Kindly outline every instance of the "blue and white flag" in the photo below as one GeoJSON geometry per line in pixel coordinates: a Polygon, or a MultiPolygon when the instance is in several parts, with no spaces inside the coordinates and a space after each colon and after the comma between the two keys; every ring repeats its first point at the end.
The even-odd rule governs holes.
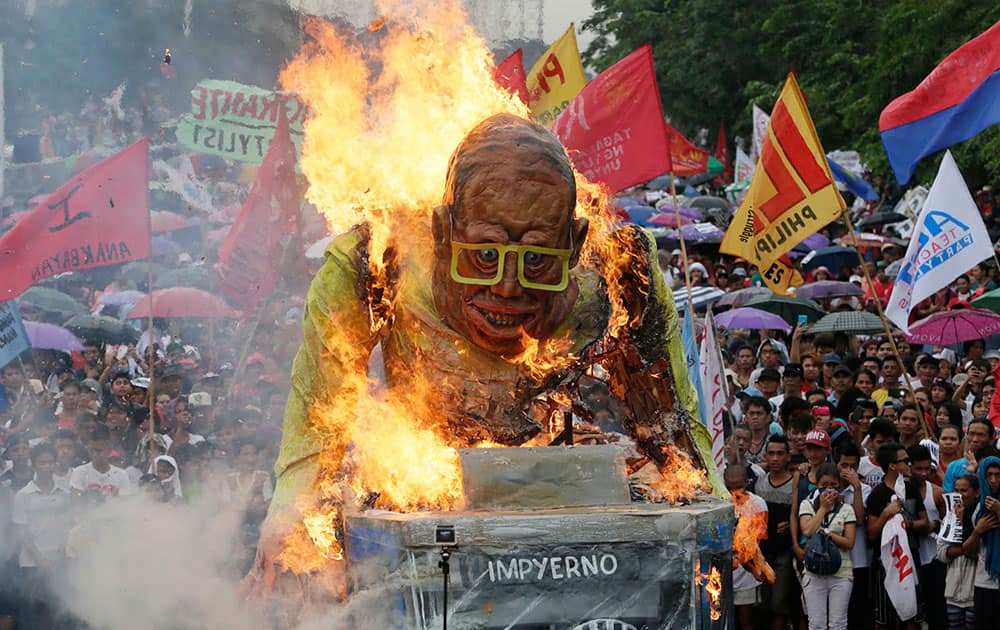
{"type": "Polygon", "coordinates": [[[690,309],[685,309],[681,327],[682,343],[689,377],[698,395],[698,401],[700,420],[705,422],[705,403],[701,383],[699,364],[700,351],[696,339],[693,316],[690,309]]]}
{"type": "Polygon", "coordinates": [[[951,153],[947,151],[918,218],[886,309],[886,316],[905,332],[909,332],[909,317],[914,306],[948,285],[974,265],[994,255],[993,247],[983,220],[951,153]]]}
{"type": "Polygon", "coordinates": [[[727,384],[719,345],[716,335],[714,319],[710,305],[705,318],[705,334],[701,344],[699,367],[700,381],[704,389],[699,391],[699,399],[705,423],[712,440],[712,457],[718,469],[722,471],[724,460],[725,428],[725,413],[728,402],[727,384]]]}
{"type": "Polygon", "coordinates": [[[18,310],[13,300],[0,302],[0,368],[7,365],[30,347],[29,340],[18,310]]]}
{"type": "Polygon", "coordinates": [[[861,177],[845,169],[828,154],[828,162],[833,176],[836,181],[844,184],[849,192],[867,201],[876,201],[880,199],[878,192],[866,181],[861,177]]]}

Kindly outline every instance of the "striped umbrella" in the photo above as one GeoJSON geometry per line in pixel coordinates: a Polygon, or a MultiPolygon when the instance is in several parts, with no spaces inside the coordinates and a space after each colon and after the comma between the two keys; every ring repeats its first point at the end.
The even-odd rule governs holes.
{"type": "Polygon", "coordinates": [[[842,311],[826,315],[807,330],[809,334],[831,333],[842,332],[852,334],[870,334],[884,331],[884,327],[879,316],[865,311],[842,311]]]}
{"type": "MultiPolygon", "coordinates": [[[[719,300],[726,293],[720,289],[710,286],[702,286],[698,287],[693,287],[691,294],[691,300],[693,308],[697,310],[719,300]]],[[[687,286],[681,286],[673,291],[675,305],[678,311],[683,311],[687,310],[688,304],[687,296],[688,296],[687,286]]]]}

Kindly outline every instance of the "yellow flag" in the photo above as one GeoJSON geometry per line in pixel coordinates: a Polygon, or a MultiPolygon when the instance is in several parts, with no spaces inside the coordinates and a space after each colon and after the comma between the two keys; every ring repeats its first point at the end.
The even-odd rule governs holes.
{"type": "Polygon", "coordinates": [[[549,127],[561,111],[566,108],[586,84],[586,80],[576,41],[574,26],[572,22],[566,32],[548,48],[530,70],[526,79],[529,96],[529,107],[534,117],[540,124],[549,127]]]}
{"type": "Polygon", "coordinates": [[[804,99],[793,74],[790,73],[772,113],[751,184],[724,237],[720,252],[742,257],[758,266],[765,281],[773,290],[783,293],[802,278],[781,257],[806,238],[837,218],[846,205],[835,184],[804,99]]]}

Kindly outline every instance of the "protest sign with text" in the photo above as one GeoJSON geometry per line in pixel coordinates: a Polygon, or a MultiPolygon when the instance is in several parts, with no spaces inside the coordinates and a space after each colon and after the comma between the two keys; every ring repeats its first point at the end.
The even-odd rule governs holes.
{"type": "Polygon", "coordinates": [[[150,215],[148,205],[148,140],[143,138],[132,145],[75,175],[48,197],[0,238],[0,263],[5,270],[0,286],[0,297],[7,299],[15,297],[40,280],[57,274],[142,259],[150,255],[150,215]]]}
{"type": "Polygon", "coordinates": [[[700,399],[704,404],[704,422],[712,439],[712,457],[717,467],[721,470],[724,466],[725,422],[725,414],[728,404],[728,392],[723,361],[720,352],[720,347],[716,334],[713,314],[710,305],[705,318],[705,335],[701,343],[699,365],[701,390],[700,399]]]}
{"type": "Polygon", "coordinates": [[[647,44],[607,69],[590,82],[556,120],[552,130],[565,146],[569,156],[578,170],[590,180],[602,182],[613,192],[650,180],[670,169],[669,153],[660,100],[653,64],[651,46],[647,44]]]}
{"type": "Polygon", "coordinates": [[[19,312],[13,300],[0,302],[0,368],[6,365],[30,348],[30,343],[19,312]]]}
{"type": "Polygon", "coordinates": [[[191,112],[180,117],[177,127],[177,139],[184,146],[193,151],[245,162],[260,163],[266,154],[279,120],[279,111],[283,111],[289,125],[289,132],[296,149],[300,150],[303,137],[303,123],[310,113],[303,99],[294,94],[271,91],[230,81],[205,80],[198,83],[191,92],[191,112]]]}

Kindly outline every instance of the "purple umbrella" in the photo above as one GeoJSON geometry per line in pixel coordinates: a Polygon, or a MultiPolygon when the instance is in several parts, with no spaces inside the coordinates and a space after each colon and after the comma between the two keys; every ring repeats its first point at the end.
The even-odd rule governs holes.
{"type": "Polygon", "coordinates": [[[29,321],[23,321],[31,347],[37,349],[45,349],[69,352],[83,350],[83,345],[73,333],[62,327],[52,324],[29,321]]]}
{"type": "MultiPolygon", "coordinates": [[[[704,213],[702,209],[698,208],[680,206],[679,210],[679,214],[686,217],[699,221],[704,217],[704,213]]],[[[672,203],[668,202],[667,203],[659,204],[657,208],[660,212],[672,214],[674,213],[674,208],[672,203]]]]}
{"type": "Polygon", "coordinates": [[[734,329],[779,330],[787,332],[791,331],[791,326],[781,317],[772,313],[751,307],[742,307],[718,314],[715,319],[721,325],[726,328],[734,329]]]}
{"type": "Polygon", "coordinates": [[[834,281],[826,281],[818,281],[804,285],[796,289],[795,296],[802,297],[813,299],[854,296],[860,296],[865,293],[860,287],[850,282],[834,281]]]}
{"type": "Polygon", "coordinates": [[[910,333],[905,337],[909,343],[939,345],[948,345],[975,339],[981,339],[1000,332],[1000,315],[984,309],[971,308],[953,310],[936,313],[918,321],[910,326],[910,333]]]}
{"type": "Polygon", "coordinates": [[[816,233],[807,237],[798,245],[794,249],[807,253],[811,251],[830,246],[831,242],[828,238],[821,234],[816,233]]]}
{"type": "MultiPolygon", "coordinates": [[[[721,243],[725,233],[721,229],[710,223],[694,223],[682,226],[680,230],[686,242],[690,244],[716,244],[721,243]]],[[[669,243],[679,243],[679,237],[676,230],[672,230],[663,239],[669,243]]]]}
{"type": "Polygon", "coordinates": [[[120,306],[135,305],[147,295],[144,292],[132,290],[119,291],[104,293],[96,300],[99,304],[111,306],[120,306]]]}

